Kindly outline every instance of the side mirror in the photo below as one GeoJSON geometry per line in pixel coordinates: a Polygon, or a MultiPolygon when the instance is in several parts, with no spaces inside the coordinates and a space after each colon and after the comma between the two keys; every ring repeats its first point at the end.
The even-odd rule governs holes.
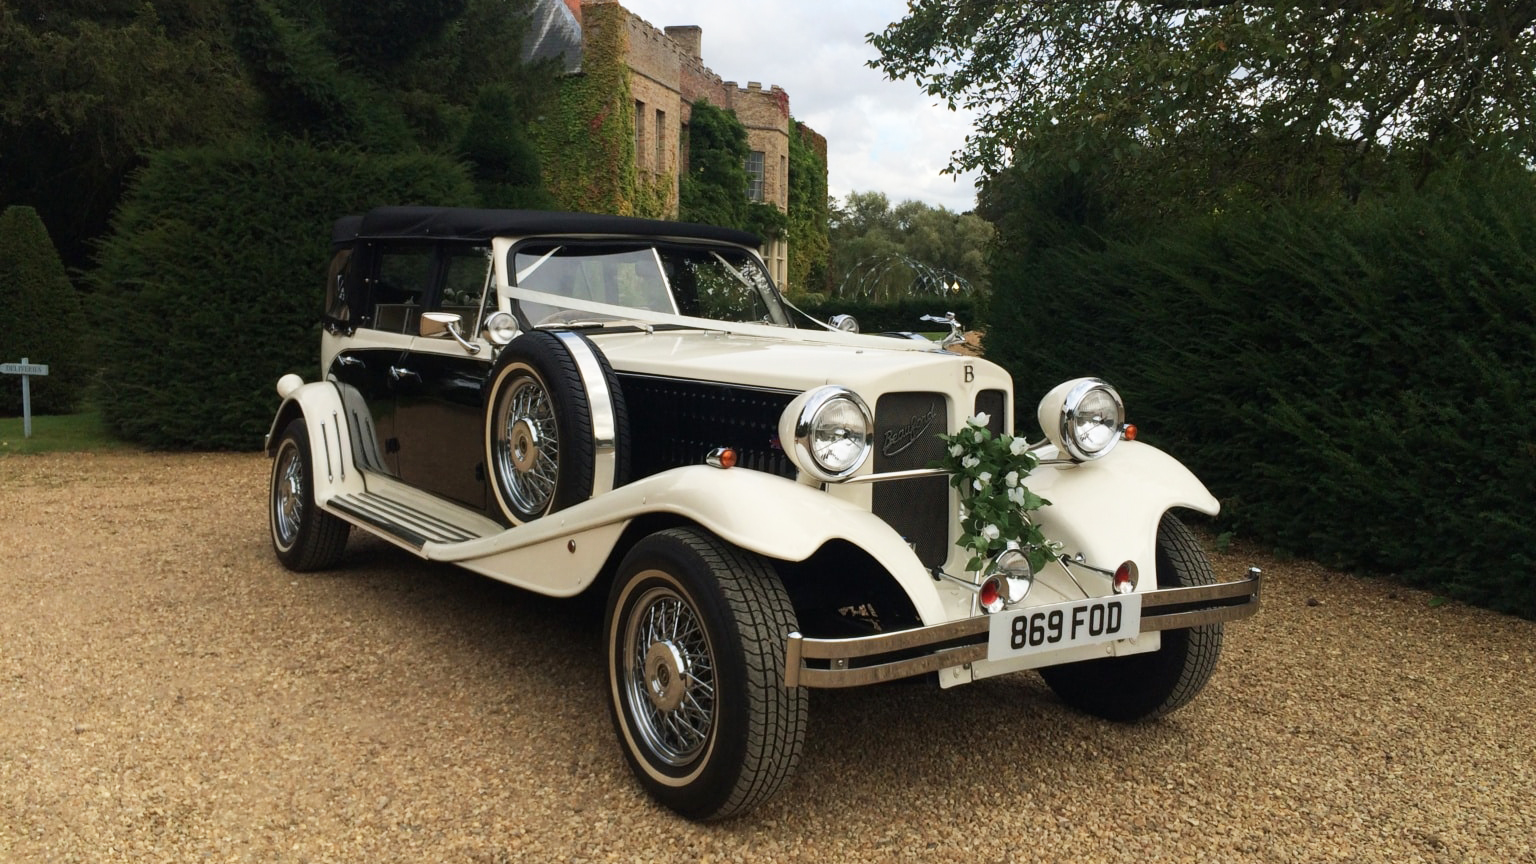
{"type": "Polygon", "coordinates": [[[462,334],[462,317],[456,313],[438,312],[425,312],[420,317],[419,334],[423,337],[431,338],[448,336],[452,338],[471,354],[479,354],[480,346],[467,340],[462,334]]]}

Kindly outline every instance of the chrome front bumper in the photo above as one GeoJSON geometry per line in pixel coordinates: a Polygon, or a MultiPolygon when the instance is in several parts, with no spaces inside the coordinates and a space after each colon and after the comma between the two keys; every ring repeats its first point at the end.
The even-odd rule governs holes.
{"type": "MultiPolygon", "coordinates": [[[[863,637],[835,639],[808,638],[795,631],[787,636],[785,684],[789,687],[836,688],[862,686],[928,673],[983,660],[987,657],[990,616],[982,615],[962,620],[863,637]]],[[[1258,612],[1261,578],[1258,568],[1251,568],[1243,579],[1203,586],[1154,590],[1141,594],[1141,632],[1178,629],[1247,618],[1258,612]]]]}

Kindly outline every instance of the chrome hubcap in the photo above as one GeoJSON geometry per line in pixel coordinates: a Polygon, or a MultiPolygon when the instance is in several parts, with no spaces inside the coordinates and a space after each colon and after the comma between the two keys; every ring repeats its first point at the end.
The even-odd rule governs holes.
{"type": "Polygon", "coordinates": [[[527,472],[535,468],[539,451],[539,435],[537,429],[525,419],[515,422],[509,438],[510,458],[515,469],[520,472],[527,472]]]}
{"type": "Polygon", "coordinates": [[[680,594],[671,588],[650,588],[631,609],[624,630],[623,691],[640,740],[658,759],[669,765],[681,767],[697,757],[705,749],[715,721],[715,681],[712,649],[696,612],[680,594]]]}
{"type": "Polygon", "coordinates": [[[495,422],[496,441],[494,446],[495,468],[510,504],[521,514],[539,514],[547,510],[554,496],[558,478],[559,444],[552,403],[542,383],[532,375],[524,374],[516,379],[500,402],[495,422]]]}
{"type": "Polygon", "coordinates": [[[676,711],[682,704],[686,692],[685,661],[677,646],[669,642],[660,642],[651,644],[643,665],[646,694],[655,708],[662,712],[676,711]]]}

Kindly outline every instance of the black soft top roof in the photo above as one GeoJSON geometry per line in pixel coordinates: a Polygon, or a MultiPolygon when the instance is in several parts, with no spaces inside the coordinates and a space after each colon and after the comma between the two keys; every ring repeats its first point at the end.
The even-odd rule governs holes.
{"type": "Polygon", "coordinates": [[[637,235],[647,237],[670,237],[718,241],[756,248],[761,245],[760,237],[749,232],[713,226],[618,216],[563,212],[407,206],[378,207],[364,214],[344,217],[334,224],[332,241],[334,245],[347,245],[359,239],[440,239],[486,241],[497,236],[547,234],[637,235]]]}

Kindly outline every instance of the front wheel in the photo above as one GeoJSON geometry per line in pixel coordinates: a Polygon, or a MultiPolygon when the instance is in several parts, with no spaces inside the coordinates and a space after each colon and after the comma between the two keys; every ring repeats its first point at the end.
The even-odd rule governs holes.
{"type": "MultiPolygon", "coordinates": [[[[1216,669],[1223,637],[1223,623],[1163,631],[1160,649],[1154,652],[1092,660],[1039,669],[1043,678],[1064,702],[1082,711],[1109,720],[1129,722],[1162,716],[1187,704],[1203,689],[1216,669]]],[[[1160,521],[1156,544],[1157,587],[1165,588],[1215,584],[1216,576],[1196,538],[1180,520],[1166,513],[1160,521]]]]}
{"type": "Polygon", "coordinates": [[[784,686],[785,637],[798,626],[787,592],[768,562],[698,529],[676,528],[644,537],[624,558],[609,597],[605,628],[612,716],[627,762],[646,790],[662,804],[691,819],[714,820],[742,813],[770,797],[790,777],[799,760],[807,721],[807,697],[804,689],[784,686]]]}

